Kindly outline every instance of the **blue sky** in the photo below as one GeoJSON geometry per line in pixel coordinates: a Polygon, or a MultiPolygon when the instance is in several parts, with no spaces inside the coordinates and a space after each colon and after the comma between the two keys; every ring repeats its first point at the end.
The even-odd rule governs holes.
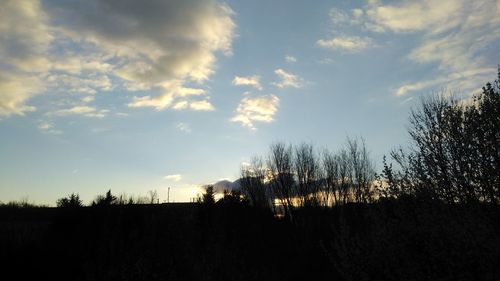
{"type": "Polygon", "coordinates": [[[500,56],[500,1],[430,0],[408,1],[201,1],[35,0],[23,1],[5,0],[0,9],[0,200],[5,202],[26,197],[38,203],[53,204],[57,198],[77,191],[87,203],[96,195],[110,189],[115,193],[146,194],[148,190],[158,189],[161,200],[165,200],[167,187],[171,187],[171,199],[185,201],[195,196],[200,185],[226,178],[232,180],[238,178],[240,165],[255,155],[264,154],[272,142],[283,141],[292,143],[309,142],[320,148],[338,149],[347,136],[363,136],[376,163],[380,166],[382,156],[398,145],[408,143],[405,127],[410,108],[418,103],[419,97],[444,90],[468,97],[488,81],[494,80],[500,56]]]}

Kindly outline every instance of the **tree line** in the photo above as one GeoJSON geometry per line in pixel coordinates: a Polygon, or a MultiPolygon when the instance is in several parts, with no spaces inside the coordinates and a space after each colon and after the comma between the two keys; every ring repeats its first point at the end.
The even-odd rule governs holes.
{"type": "Polygon", "coordinates": [[[383,157],[383,171],[378,175],[370,158],[365,142],[362,138],[348,138],[345,145],[337,151],[316,151],[312,144],[289,145],[282,143],[272,144],[267,155],[263,157],[254,157],[250,164],[241,168],[241,183],[243,194],[254,207],[267,208],[290,215],[294,208],[320,206],[324,207],[352,203],[367,203],[382,200],[408,197],[441,201],[447,203],[500,203],[500,67],[497,80],[484,86],[481,93],[474,95],[471,99],[463,100],[443,94],[422,98],[420,105],[412,110],[410,114],[408,131],[411,141],[408,147],[395,149],[390,154],[390,158],[383,157]]]}
{"type": "MultiPolygon", "coordinates": [[[[408,197],[441,201],[447,203],[500,203],[500,68],[497,79],[492,83],[488,83],[482,88],[482,92],[469,99],[458,99],[452,95],[440,94],[422,98],[420,105],[410,111],[408,131],[410,138],[410,145],[392,150],[388,159],[384,156],[382,173],[377,173],[363,138],[347,138],[346,143],[336,151],[325,149],[319,151],[310,144],[291,145],[281,142],[272,144],[267,155],[254,157],[249,164],[241,167],[241,191],[225,192],[223,200],[246,202],[253,206],[289,215],[297,208],[308,207],[326,207],[351,203],[368,203],[381,200],[408,197]]],[[[106,194],[97,196],[90,206],[159,203],[157,191],[149,191],[147,196],[112,195],[110,189],[106,194]]],[[[58,207],[75,207],[84,206],[78,194],[73,193],[65,197],[58,199],[56,203],[58,207]]],[[[205,193],[199,198],[198,202],[215,202],[213,186],[209,186],[205,193]]],[[[34,207],[24,198],[18,202],[10,202],[2,206],[34,207]]]]}

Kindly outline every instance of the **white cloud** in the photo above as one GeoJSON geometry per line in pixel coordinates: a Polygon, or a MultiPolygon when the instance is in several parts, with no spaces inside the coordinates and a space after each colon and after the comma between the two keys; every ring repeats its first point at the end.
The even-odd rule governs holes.
{"type": "Polygon", "coordinates": [[[166,180],[172,181],[176,182],[179,182],[182,178],[183,177],[179,174],[171,174],[173,175],[168,175],[163,178],[166,180]]]}
{"type": "Polygon", "coordinates": [[[130,115],[127,113],[121,112],[117,112],[115,115],[118,117],[126,117],[130,115]]]}
{"type": "Polygon", "coordinates": [[[190,133],[192,132],[190,125],[182,122],[180,124],[179,122],[176,126],[177,129],[183,132],[190,133]]]}
{"type": "Polygon", "coordinates": [[[0,10],[0,99],[0,116],[8,116],[13,114],[22,115],[26,112],[34,111],[36,107],[25,105],[28,100],[43,89],[39,73],[46,69],[48,62],[42,55],[47,49],[51,40],[51,36],[47,33],[46,19],[45,15],[40,11],[40,5],[38,1],[25,1],[7,0],[2,2],[0,10]]]}
{"type": "Polygon", "coordinates": [[[190,108],[197,111],[212,111],[216,109],[214,107],[209,101],[205,100],[201,100],[203,101],[198,101],[190,102],[190,108]]]}
{"type": "Polygon", "coordinates": [[[84,97],[80,100],[84,103],[88,103],[94,101],[95,97],[93,96],[86,96],[84,97]]]}
{"type": "Polygon", "coordinates": [[[149,106],[158,109],[168,108],[174,100],[189,100],[190,96],[183,93],[185,89],[204,91],[200,89],[195,89],[186,85],[194,82],[200,85],[213,74],[217,53],[230,54],[235,25],[231,17],[233,13],[229,7],[216,1],[153,1],[146,3],[129,0],[126,4],[117,0],[83,0],[77,5],[63,1],[52,1],[46,5],[50,15],[62,23],[58,28],[67,36],[76,41],[83,41],[93,44],[97,50],[103,54],[113,55],[115,61],[113,74],[124,80],[129,90],[148,89],[162,90],[168,93],[155,96],[135,97],[130,104],[131,107],[149,106]]]}
{"type": "Polygon", "coordinates": [[[58,130],[55,129],[52,123],[51,123],[47,121],[40,121],[37,127],[38,127],[39,130],[45,133],[54,134],[62,134],[62,131],[58,130]]]}
{"type": "Polygon", "coordinates": [[[329,16],[331,21],[334,25],[338,25],[346,23],[350,21],[350,17],[346,11],[340,9],[334,8],[332,8],[329,13],[329,16]]]}
{"type": "Polygon", "coordinates": [[[452,73],[448,75],[442,75],[436,78],[428,80],[405,84],[397,88],[394,92],[396,96],[401,96],[405,95],[410,92],[423,90],[424,89],[451,84],[453,81],[453,90],[461,90],[474,91],[480,90],[480,85],[474,82],[478,80],[483,81],[478,79],[477,77],[482,77],[491,74],[492,70],[491,68],[485,68],[483,69],[476,69],[457,72],[452,73]],[[471,79],[471,77],[476,77],[476,79],[471,79]]]}
{"type": "Polygon", "coordinates": [[[59,116],[80,115],[87,117],[96,118],[104,118],[109,112],[110,111],[106,109],[98,110],[97,108],[89,106],[83,105],[79,105],[81,106],[76,106],[66,109],[62,109],[48,113],[48,115],[59,116]]]}
{"type": "Polygon", "coordinates": [[[336,8],[332,8],[329,13],[329,16],[331,21],[334,26],[351,25],[356,25],[361,23],[365,14],[363,9],[358,8],[350,10],[350,12],[336,8]]]}
{"type": "Polygon", "coordinates": [[[189,98],[193,96],[199,96],[204,95],[207,93],[202,89],[183,87],[179,82],[175,82],[165,86],[169,88],[166,92],[161,95],[152,97],[153,96],[134,97],[128,105],[130,107],[153,107],[158,110],[160,110],[171,107],[175,109],[184,109],[188,107],[187,105],[189,102],[189,98]]]}
{"type": "Polygon", "coordinates": [[[339,36],[329,39],[321,39],[317,41],[317,45],[321,47],[333,50],[340,50],[349,52],[353,53],[358,52],[371,48],[375,46],[372,39],[368,37],[348,36],[339,36]]]}
{"type": "Polygon", "coordinates": [[[0,25],[0,40],[2,43],[0,46],[0,57],[3,63],[8,64],[16,69],[16,71],[37,72],[46,70],[49,63],[48,59],[44,55],[50,45],[52,38],[47,25],[48,20],[46,15],[41,9],[40,1],[26,1],[6,0],[2,2],[0,13],[0,18],[2,18],[0,25]]]}
{"type": "Polygon", "coordinates": [[[296,57],[288,55],[285,57],[286,62],[290,63],[294,63],[298,61],[297,60],[296,57]]]}
{"type": "Polygon", "coordinates": [[[234,85],[239,86],[246,85],[251,86],[258,90],[262,90],[262,87],[260,83],[260,76],[256,75],[252,76],[245,76],[247,77],[241,76],[235,76],[235,77],[232,82],[233,84],[234,85]]]}
{"type": "Polygon", "coordinates": [[[185,109],[189,107],[189,102],[184,100],[182,101],[177,102],[171,107],[176,110],[180,110],[185,109]]]}
{"type": "Polygon", "coordinates": [[[335,60],[331,58],[324,58],[317,61],[321,64],[326,64],[324,65],[330,64],[334,64],[335,62],[335,60]]]}
{"type": "Polygon", "coordinates": [[[437,63],[438,67],[438,75],[430,80],[418,81],[403,85],[396,91],[396,95],[402,95],[410,92],[424,90],[439,86],[472,93],[478,89],[485,82],[495,77],[496,69],[494,60],[498,58],[500,45],[500,5],[494,1],[476,1],[454,0],[439,1],[435,0],[427,0],[415,2],[405,2],[398,5],[374,6],[367,13],[374,22],[394,32],[412,32],[421,34],[421,43],[409,53],[408,58],[412,61],[421,64],[437,63]]]}
{"type": "MultiPolygon", "coordinates": [[[[338,9],[332,9],[330,17],[335,28],[333,33],[339,33],[339,29],[348,26],[357,26],[365,31],[381,33],[390,33],[394,36],[411,33],[417,40],[416,46],[410,51],[407,57],[411,62],[429,65],[433,64],[438,65],[432,78],[428,80],[410,82],[400,86],[394,93],[401,96],[411,92],[427,90],[436,87],[444,87],[467,92],[472,92],[479,88],[484,82],[493,79],[496,73],[496,60],[499,56],[500,42],[500,5],[498,0],[473,1],[465,0],[409,0],[388,4],[375,0],[370,2],[361,9],[355,9],[350,12],[338,9]]],[[[339,49],[357,48],[358,51],[370,46],[372,42],[355,40],[328,40],[322,39],[316,43],[321,46],[339,49]]],[[[364,38],[350,36],[346,38],[364,38]]]]}
{"type": "Polygon", "coordinates": [[[23,115],[27,112],[34,111],[36,107],[32,106],[26,105],[26,101],[41,89],[39,78],[22,75],[14,75],[7,72],[3,72],[0,68],[0,117],[14,114],[19,115],[23,115]]]}
{"type": "Polygon", "coordinates": [[[279,98],[274,95],[267,95],[253,98],[249,97],[246,97],[241,100],[236,110],[236,115],[230,120],[233,122],[240,122],[244,126],[256,131],[255,122],[263,122],[268,123],[273,121],[274,116],[278,110],[279,102],[279,98]]]}
{"type": "Polygon", "coordinates": [[[302,87],[303,80],[302,82],[302,80],[299,76],[289,73],[282,69],[277,69],[273,72],[282,80],[280,82],[276,82],[272,84],[280,88],[291,87],[298,88],[302,87]]]}
{"type": "Polygon", "coordinates": [[[52,74],[47,77],[47,85],[56,91],[70,92],[90,95],[94,95],[99,92],[106,91],[111,91],[113,88],[112,82],[108,76],[104,74],[99,74],[95,73],[88,75],[85,77],[64,73],[66,74],[52,74]]]}
{"type": "Polygon", "coordinates": [[[448,30],[457,26],[462,22],[467,10],[465,4],[471,1],[455,0],[421,0],[419,1],[407,1],[401,2],[395,5],[382,5],[378,4],[368,8],[366,13],[373,22],[378,25],[395,32],[407,32],[427,30],[432,29],[432,32],[437,33],[448,30]]]}
{"type": "MultiPolygon", "coordinates": [[[[230,55],[236,26],[232,18],[234,13],[228,6],[214,0],[177,1],[173,0],[143,2],[111,0],[78,0],[69,2],[62,0],[44,1],[36,0],[26,1],[4,0],[0,9],[0,94],[0,115],[22,114],[36,109],[26,104],[33,95],[45,92],[65,94],[69,88],[71,93],[95,94],[114,89],[118,84],[130,91],[151,90],[150,96],[136,97],[131,101],[131,107],[150,106],[159,109],[169,108],[170,101],[191,103],[191,96],[184,93],[184,89],[194,89],[205,94],[203,85],[215,71],[216,56],[220,53],[230,55]]],[[[206,104],[194,102],[193,109],[207,108],[206,104]]]]}

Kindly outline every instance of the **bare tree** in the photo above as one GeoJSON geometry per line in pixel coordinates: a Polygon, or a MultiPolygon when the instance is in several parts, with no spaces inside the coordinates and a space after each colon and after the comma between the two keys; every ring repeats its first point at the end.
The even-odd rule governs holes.
{"type": "Polygon", "coordinates": [[[339,198],[341,203],[345,204],[351,201],[351,197],[350,193],[352,185],[352,171],[350,158],[347,149],[341,149],[336,157],[338,164],[339,170],[338,168],[339,174],[338,172],[339,177],[338,182],[339,180],[339,198]]]}
{"type": "Polygon", "coordinates": [[[295,148],[294,167],[295,173],[297,180],[296,192],[298,201],[301,206],[315,206],[319,205],[319,199],[318,199],[320,188],[320,172],[318,160],[315,153],[312,145],[304,143],[295,148]]]}
{"type": "Polygon", "coordinates": [[[283,207],[286,215],[291,215],[291,211],[293,210],[293,199],[296,195],[294,191],[293,162],[292,146],[288,146],[283,143],[276,143],[271,145],[267,161],[267,165],[269,173],[270,182],[274,195],[274,197],[278,199],[283,207]]]}
{"type": "Polygon", "coordinates": [[[157,202],[159,198],[158,195],[157,190],[150,190],[148,191],[148,195],[149,203],[152,204],[153,204],[157,202]]]}
{"type": "Polygon", "coordinates": [[[349,156],[349,160],[351,163],[351,181],[355,202],[362,203],[370,202],[373,197],[372,190],[373,183],[375,179],[375,173],[374,166],[369,157],[369,154],[366,148],[365,141],[361,138],[360,140],[347,138],[347,143],[349,156]]]}
{"type": "Polygon", "coordinates": [[[340,199],[340,189],[339,177],[340,179],[339,170],[339,165],[338,156],[334,154],[328,150],[324,150],[322,160],[323,180],[322,193],[323,205],[328,206],[338,204],[340,199]]]}
{"type": "Polygon", "coordinates": [[[409,152],[391,153],[392,158],[400,169],[393,169],[391,164],[385,163],[383,175],[386,179],[392,194],[401,194],[441,200],[448,203],[500,202],[500,143],[498,139],[500,130],[500,67],[498,77],[494,84],[487,83],[482,93],[475,96],[472,101],[463,102],[445,93],[428,97],[422,99],[420,105],[411,112],[410,119],[409,132],[412,142],[409,152]]]}
{"type": "Polygon", "coordinates": [[[242,190],[249,201],[251,205],[260,208],[269,208],[272,204],[272,194],[269,189],[265,182],[267,172],[267,168],[265,167],[264,162],[261,157],[253,157],[251,163],[247,166],[242,166],[241,171],[241,177],[240,181],[242,190]]]}

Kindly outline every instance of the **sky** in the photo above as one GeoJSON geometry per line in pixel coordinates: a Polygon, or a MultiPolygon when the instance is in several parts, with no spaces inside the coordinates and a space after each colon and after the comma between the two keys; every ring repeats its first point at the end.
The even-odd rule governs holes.
{"type": "Polygon", "coordinates": [[[319,148],[338,149],[348,137],[363,136],[377,167],[392,148],[409,143],[406,129],[409,111],[424,96],[440,92],[453,93],[468,98],[487,82],[495,79],[500,56],[500,0],[326,1],[275,1],[155,0],[142,1],[128,0],[0,0],[0,201],[4,202],[25,198],[36,203],[54,205],[56,199],[76,191],[86,203],[109,189],[115,194],[144,195],[150,190],[157,190],[161,201],[165,200],[169,186],[171,201],[188,201],[199,192],[198,186],[223,179],[236,180],[241,166],[255,155],[264,155],[272,143],[279,141],[295,144],[306,142],[319,148]]]}

